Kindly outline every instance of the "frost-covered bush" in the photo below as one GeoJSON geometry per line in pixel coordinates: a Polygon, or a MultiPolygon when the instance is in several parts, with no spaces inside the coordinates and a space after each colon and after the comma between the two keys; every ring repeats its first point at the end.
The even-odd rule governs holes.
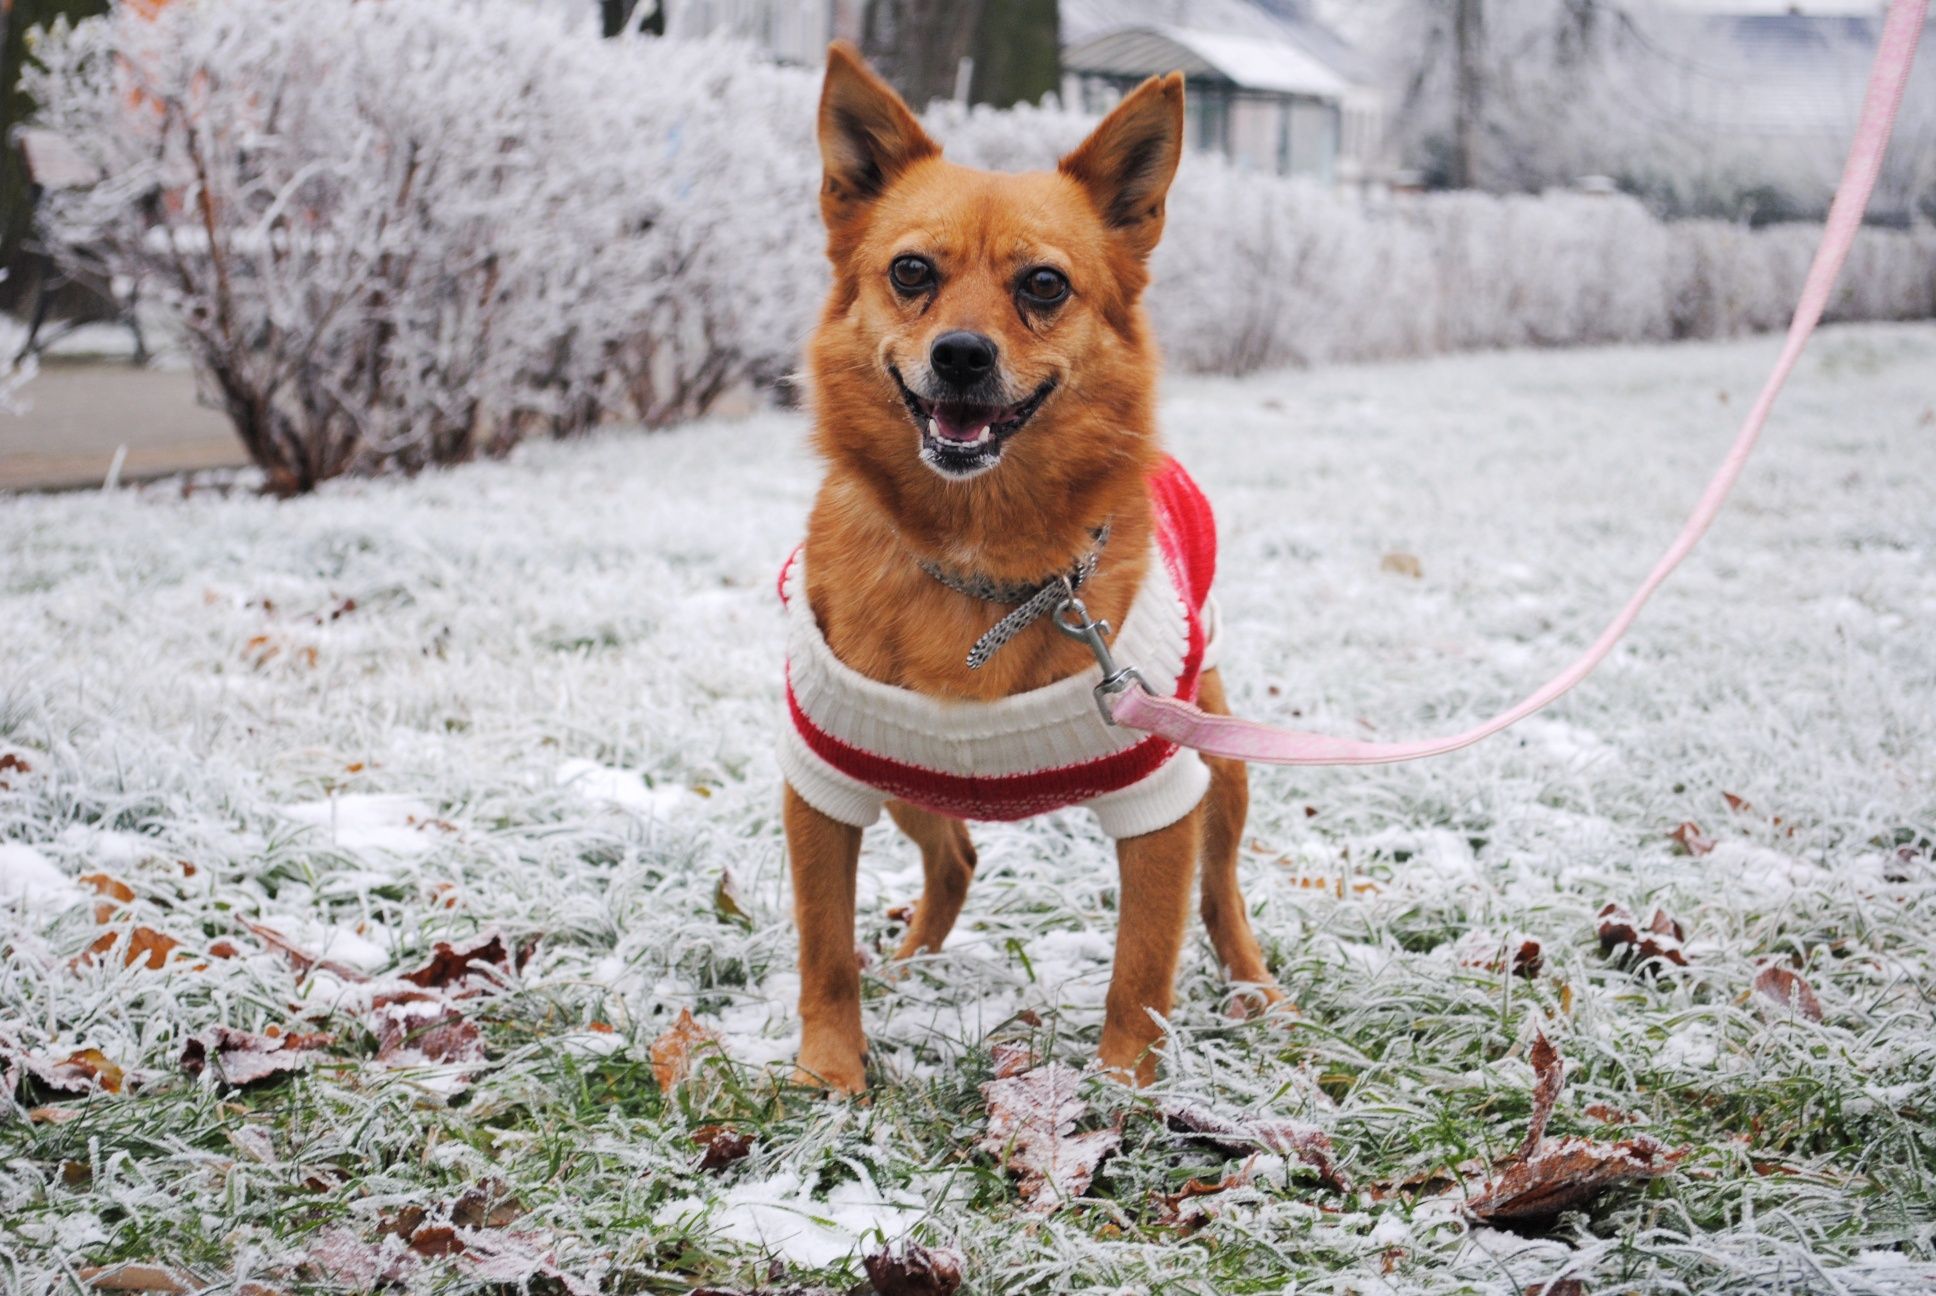
{"type": "Polygon", "coordinates": [[[812,78],[754,66],[743,52],[710,45],[609,44],[513,0],[302,0],[204,0],[143,18],[129,7],[42,40],[32,88],[41,120],[94,167],[97,183],[48,195],[43,226],[65,259],[142,288],[179,318],[199,373],[276,489],[301,490],[341,471],[457,460],[504,445],[532,426],[570,432],[610,413],[656,423],[701,412],[732,382],[785,369],[818,283],[811,152],[776,140],[762,124],[811,114],[812,78]]]}
{"type": "MultiPolygon", "coordinates": [[[[777,381],[793,369],[827,281],[816,202],[815,76],[766,64],[745,46],[671,40],[599,41],[588,25],[516,0],[197,0],[144,19],[130,6],[43,39],[31,87],[47,126],[96,169],[97,183],[48,195],[44,228],[64,258],[173,309],[207,387],[279,489],[300,490],[341,471],[458,460],[539,429],[566,434],[608,417],[658,425],[705,411],[729,386],[777,381]]],[[[1173,191],[1148,303],[1173,366],[1186,371],[1245,373],[1262,367],[1517,346],[1555,346],[1722,335],[1781,327],[1791,309],[1817,235],[1812,226],[1747,229],[1711,222],[1663,224],[1628,197],[1449,194],[1372,199],[1249,172],[1199,154],[1188,159],[1173,191]]],[[[939,105],[928,123],[955,161],[1007,170],[1052,166],[1094,123],[1050,105],[1000,111],[939,105]]],[[[1866,230],[1851,260],[1830,318],[1911,318],[1936,314],[1936,233],[1866,230]]]]}

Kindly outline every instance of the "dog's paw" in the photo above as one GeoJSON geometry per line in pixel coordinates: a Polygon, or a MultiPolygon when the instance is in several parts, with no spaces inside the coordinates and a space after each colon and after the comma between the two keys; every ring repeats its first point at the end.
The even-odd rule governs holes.
{"type": "Polygon", "coordinates": [[[824,1089],[846,1095],[858,1095],[866,1090],[866,1054],[860,1050],[839,1046],[803,1044],[796,1063],[793,1079],[800,1087],[824,1089]]]}
{"type": "Polygon", "coordinates": [[[1275,983],[1267,983],[1241,985],[1233,989],[1225,1011],[1230,1019],[1240,1021],[1251,1020],[1268,1016],[1298,1016],[1298,1006],[1275,983]]]}

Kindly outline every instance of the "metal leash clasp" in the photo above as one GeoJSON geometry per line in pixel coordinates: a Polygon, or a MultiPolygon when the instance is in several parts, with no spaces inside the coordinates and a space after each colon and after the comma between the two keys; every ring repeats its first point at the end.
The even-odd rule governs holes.
{"type": "Polygon", "coordinates": [[[1065,635],[1085,644],[1093,654],[1102,672],[1102,678],[1093,691],[1098,708],[1106,724],[1116,725],[1108,699],[1124,691],[1132,684],[1147,689],[1146,684],[1134,667],[1117,666],[1105,637],[1110,633],[1109,623],[1092,619],[1069,577],[1062,578],[1064,596],[1052,614],[1053,624],[1065,635]]]}

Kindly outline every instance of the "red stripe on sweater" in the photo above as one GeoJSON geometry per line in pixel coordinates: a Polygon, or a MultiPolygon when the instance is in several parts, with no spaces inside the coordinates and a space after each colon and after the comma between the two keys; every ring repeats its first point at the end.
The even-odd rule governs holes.
{"type": "Polygon", "coordinates": [[[787,699],[793,723],[810,750],[840,772],[890,796],[951,817],[982,820],[1017,820],[1068,806],[1129,786],[1157,771],[1176,750],[1175,745],[1154,735],[1107,757],[1063,767],[999,776],[961,776],[910,764],[859,749],[822,730],[802,711],[788,674],[787,699]]]}

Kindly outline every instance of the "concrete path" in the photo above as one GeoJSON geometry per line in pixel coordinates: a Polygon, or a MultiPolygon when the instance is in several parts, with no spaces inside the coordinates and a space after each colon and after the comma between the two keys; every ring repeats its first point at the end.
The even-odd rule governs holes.
{"type": "Polygon", "coordinates": [[[39,374],[21,393],[31,408],[23,417],[0,413],[0,492],[100,486],[121,446],[128,447],[120,480],[131,481],[198,469],[237,466],[248,461],[224,416],[197,403],[193,375],[185,370],[140,369],[123,362],[70,361],[44,360],[39,374]]]}

